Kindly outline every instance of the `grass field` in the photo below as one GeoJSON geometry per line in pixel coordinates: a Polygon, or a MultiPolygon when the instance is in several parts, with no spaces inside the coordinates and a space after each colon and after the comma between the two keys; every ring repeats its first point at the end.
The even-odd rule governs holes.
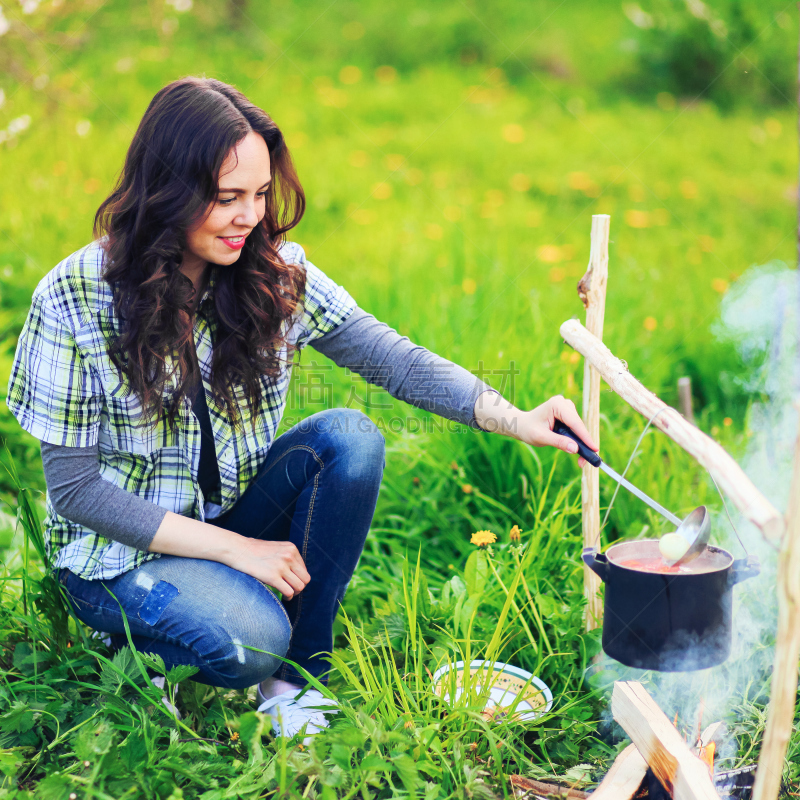
{"type": "MultiPolygon", "coordinates": [[[[0,369],[4,385],[34,286],[51,267],[90,240],[93,213],[112,185],[138,121],[157,88],[184,74],[206,74],[235,84],[283,127],[308,197],[308,213],[295,234],[313,262],[349,290],[361,306],[418,343],[476,372],[524,409],[558,392],[579,401],[583,366],[559,338],[559,323],[583,312],[574,287],[587,263],[591,214],[610,213],[612,235],[605,340],[644,384],[675,405],[677,377],[691,375],[700,424],[739,457],[749,451],[752,403],[770,398],[750,380],[764,359],[716,336],[722,300],[770,261],[795,265],[796,108],[751,97],[731,106],[665,92],[629,91],[634,28],[617,5],[590,2],[428,6],[304,2],[246,6],[240,23],[231,23],[228,4],[151,1],[47,5],[29,15],[4,4],[16,46],[30,28],[26,52],[2,78],[0,229],[0,369]]],[[[177,726],[143,679],[144,662],[128,650],[113,655],[66,616],[38,553],[44,486],[37,444],[0,405],[0,431],[7,444],[0,484],[4,505],[0,711],[0,798],[78,798],[510,797],[509,774],[567,775],[581,786],[598,780],[624,740],[608,721],[608,682],[616,673],[612,664],[588,677],[600,637],[583,632],[579,470],[570,458],[493,435],[436,428],[436,419],[368,387],[310,350],[303,353],[282,428],[329,404],[362,408],[386,431],[387,469],[372,530],[338,625],[331,688],[345,703],[341,719],[309,749],[272,740],[249,697],[180,680],[179,702],[185,719],[177,726]],[[551,713],[526,726],[486,722],[468,697],[451,707],[432,692],[429,676],[445,659],[498,658],[536,672],[556,695],[551,713]],[[499,536],[488,552],[470,544],[470,534],[487,528],[499,536]],[[514,524],[522,529],[521,542],[508,538],[514,524]]],[[[718,709],[731,726],[722,766],[750,763],[759,750],[768,690],[773,623],[769,563],[760,582],[743,591],[737,608],[765,607],[752,647],[694,682],[708,686],[724,681],[739,688],[718,709]]],[[[704,502],[721,508],[713,487],[687,455],[651,431],[630,468],[631,479],[678,514],[704,502]]],[[[603,396],[602,451],[616,469],[623,469],[645,422],[608,391],[603,396]]],[[[617,497],[604,540],[662,531],[663,524],[632,497],[617,497]]],[[[766,4],[762,40],[793,52],[796,28],[789,4],[766,4]]],[[[791,742],[786,780],[799,780],[800,735],[791,742]]],[[[653,674],[644,677],[663,697],[678,686],[653,674]]],[[[759,488],[773,491],[766,474],[753,475],[759,488]]],[[[607,505],[613,488],[603,483],[601,502],[607,505]]],[[[758,53],[759,40],[735,64],[758,53]]]]}

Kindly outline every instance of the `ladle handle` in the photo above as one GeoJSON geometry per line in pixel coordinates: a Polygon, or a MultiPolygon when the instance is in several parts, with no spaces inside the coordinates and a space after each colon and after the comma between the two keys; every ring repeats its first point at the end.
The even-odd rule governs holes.
{"type": "Polygon", "coordinates": [[[560,420],[556,419],[554,423],[553,430],[555,433],[569,438],[576,442],[578,446],[578,453],[589,463],[593,466],[599,468],[602,460],[597,453],[589,448],[578,436],[575,432],[560,420]]]}

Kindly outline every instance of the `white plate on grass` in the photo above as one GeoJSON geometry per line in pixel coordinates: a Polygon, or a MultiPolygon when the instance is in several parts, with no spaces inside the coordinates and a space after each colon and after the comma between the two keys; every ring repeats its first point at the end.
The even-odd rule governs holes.
{"type": "MultiPolygon", "coordinates": [[[[491,719],[501,719],[512,712],[515,720],[526,721],[534,719],[549,711],[553,702],[552,692],[543,681],[529,672],[518,667],[500,662],[491,662],[483,660],[473,660],[469,666],[469,673],[472,677],[475,694],[481,692],[484,685],[489,686],[484,715],[491,719]]],[[[463,660],[439,668],[432,677],[435,691],[443,697],[449,697],[453,688],[451,670],[455,670],[455,688],[451,702],[458,700],[464,692],[464,681],[465,669],[463,660]]]]}

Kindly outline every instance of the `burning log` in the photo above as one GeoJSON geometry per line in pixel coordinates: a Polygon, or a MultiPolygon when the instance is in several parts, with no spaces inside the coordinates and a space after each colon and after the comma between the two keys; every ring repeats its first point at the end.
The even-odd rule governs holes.
{"type": "MultiPolygon", "coordinates": [[[[606,215],[592,215],[590,260],[587,270],[576,288],[586,310],[586,327],[593,335],[602,340],[608,271],[608,252],[610,229],[610,217],[606,215]]],[[[586,463],[582,471],[582,520],[583,542],[585,547],[596,547],[600,536],[599,476],[597,469],[586,463]]],[[[582,416],[591,437],[599,444],[600,426],[600,400],[601,394],[600,373],[586,358],[584,365],[583,403],[582,416]]],[[[603,607],[599,593],[601,580],[588,567],[584,567],[584,593],[587,599],[586,624],[587,630],[594,630],[602,621],[603,607]]]]}
{"type": "Polygon", "coordinates": [[[589,797],[593,800],[630,800],[642,784],[648,768],[647,763],[637,748],[635,744],[631,744],[617,757],[608,773],[593,793],[589,797]]]}
{"type": "Polygon", "coordinates": [[[673,725],[639,682],[615,682],[612,697],[612,715],[632,740],[658,780],[676,800],[719,800],[707,767],[689,748],[673,725]]]}

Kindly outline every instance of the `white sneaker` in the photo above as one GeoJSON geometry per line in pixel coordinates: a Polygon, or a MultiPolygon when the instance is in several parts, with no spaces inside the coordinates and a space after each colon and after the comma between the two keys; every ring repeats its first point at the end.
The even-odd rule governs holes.
{"type": "Polygon", "coordinates": [[[330,724],[325,714],[338,713],[338,707],[334,700],[325,697],[317,689],[309,689],[300,699],[294,699],[302,692],[301,688],[289,690],[268,699],[262,694],[260,683],[257,687],[257,694],[259,705],[257,710],[270,717],[273,731],[276,736],[293,737],[305,727],[304,745],[310,744],[312,736],[330,724]]]}
{"type": "MultiPolygon", "coordinates": [[[[173,696],[170,700],[166,694],[161,698],[164,705],[167,709],[177,720],[181,720],[182,716],[174,704],[175,697],[178,691],[178,686],[176,685],[173,690],[173,696]]],[[[161,691],[164,691],[166,681],[164,676],[156,676],[150,679],[152,684],[161,691]]]]}

